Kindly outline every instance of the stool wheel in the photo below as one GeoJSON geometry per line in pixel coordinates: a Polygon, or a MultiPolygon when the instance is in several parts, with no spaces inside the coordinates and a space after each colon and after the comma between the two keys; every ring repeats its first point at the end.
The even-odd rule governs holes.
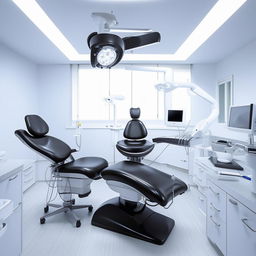
{"type": "Polygon", "coordinates": [[[49,208],[48,204],[44,209],[44,213],[48,213],[49,209],[49,208]]]}
{"type": "Polygon", "coordinates": [[[40,224],[45,224],[46,219],[42,217],[41,219],[40,217],[40,224]]]}
{"type": "Polygon", "coordinates": [[[78,229],[81,225],[81,221],[79,220],[77,221],[76,222],[76,226],[78,229]]]}

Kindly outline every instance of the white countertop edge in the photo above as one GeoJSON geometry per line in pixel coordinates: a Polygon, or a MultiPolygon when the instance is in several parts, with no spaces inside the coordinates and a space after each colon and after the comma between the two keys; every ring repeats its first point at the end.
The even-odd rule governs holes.
{"type": "Polygon", "coordinates": [[[21,171],[22,171],[23,164],[18,160],[4,160],[0,161],[0,182],[8,178],[8,177],[12,176],[21,171]]]}

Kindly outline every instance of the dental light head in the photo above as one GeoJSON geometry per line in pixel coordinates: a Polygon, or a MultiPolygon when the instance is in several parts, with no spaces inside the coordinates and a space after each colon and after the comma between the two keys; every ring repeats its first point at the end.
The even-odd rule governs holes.
{"type": "Polygon", "coordinates": [[[155,43],[160,42],[160,34],[157,32],[148,32],[152,30],[146,29],[133,29],[115,28],[115,32],[125,32],[127,33],[134,32],[134,33],[139,32],[140,33],[145,32],[146,34],[139,35],[127,37],[122,38],[117,35],[110,33],[114,27],[118,22],[113,14],[103,13],[92,13],[92,18],[98,23],[99,27],[99,33],[94,32],[89,35],[87,40],[88,46],[91,50],[91,63],[92,67],[105,68],[110,68],[119,63],[123,56],[125,50],[130,50],[136,48],[141,47],[155,43]]]}
{"type": "Polygon", "coordinates": [[[99,33],[95,32],[90,34],[87,40],[88,45],[91,50],[91,63],[92,67],[105,68],[110,68],[117,64],[122,58],[125,50],[128,50],[144,46],[155,43],[160,42],[160,33],[156,32],[153,32],[141,35],[122,38],[114,34],[106,33],[99,33]]]}
{"type": "Polygon", "coordinates": [[[112,34],[105,33],[99,34],[95,32],[91,34],[90,34],[87,41],[88,45],[91,50],[91,63],[92,67],[105,68],[110,68],[116,64],[120,61],[123,55],[124,49],[124,42],[119,36],[112,34]]]}

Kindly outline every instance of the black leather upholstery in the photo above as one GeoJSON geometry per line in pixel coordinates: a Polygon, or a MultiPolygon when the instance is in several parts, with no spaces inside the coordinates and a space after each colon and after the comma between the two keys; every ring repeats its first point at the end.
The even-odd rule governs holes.
{"type": "Polygon", "coordinates": [[[97,157],[85,157],[78,159],[62,165],[57,170],[61,173],[76,173],[84,175],[92,179],[97,179],[101,178],[101,173],[102,169],[106,168],[108,165],[107,161],[105,159],[97,157]]]}
{"type": "Polygon", "coordinates": [[[104,179],[107,180],[117,181],[128,185],[134,188],[144,195],[148,199],[161,205],[164,206],[174,197],[185,192],[187,190],[187,186],[184,182],[173,176],[169,175],[147,165],[135,162],[129,161],[122,161],[103,170],[101,174],[104,179]]]}
{"type": "Polygon", "coordinates": [[[132,119],[138,119],[140,116],[140,108],[130,108],[130,115],[132,119]]]}
{"type": "Polygon", "coordinates": [[[48,125],[40,116],[36,115],[27,115],[25,118],[25,122],[28,130],[30,134],[36,137],[42,137],[48,133],[49,132],[49,128],[48,125]]]}
{"type": "Polygon", "coordinates": [[[34,150],[48,158],[54,162],[57,163],[61,162],[65,160],[71,155],[72,151],[70,147],[67,144],[60,140],[54,137],[49,136],[37,137],[31,136],[27,131],[23,130],[16,130],[15,133],[16,136],[27,145],[34,150]]]}
{"type": "Polygon", "coordinates": [[[122,141],[118,141],[116,146],[119,151],[124,155],[128,157],[132,154],[136,155],[137,157],[141,157],[149,153],[153,150],[154,146],[155,145],[146,140],[120,140],[122,141]]]}
{"type": "Polygon", "coordinates": [[[129,140],[122,140],[117,142],[116,147],[117,148],[119,152],[128,157],[132,157],[139,158],[143,157],[152,151],[154,147],[154,144],[146,140],[142,140],[147,136],[147,130],[144,124],[139,120],[138,119],[140,116],[140,108],[131,108],[130,111],[130,115],[132,119],[132,120],[128,122],[124,130],[123,136],[129,140]]]}
{"type": "Polygon", "coordinates": [[[130,115],[132,119],[132,120],[128,122],[124,130],[123,136],[128,139],[142,139],[146,137],[147,135],[147,130],[144,124],[139,120],[138,119],[140,116],[140,108],[131,108],[130,111],[130,115]]]}
{"type": "MultiPolygon", "coordinates": [[[[50,130],[47,124],[40,116],[34,115],[29,115],[24,118],[30,135],[27,131],[21,129],[15,131],[15,135],[25,144],[42,155],[51,160],[55,163],[61,163],[68,159],[74,151],[64,142],[54,137],[45,134],[50,130]]],[[[59,165],[57,171],[65,173],[79,173],[84,175],[92,179],[97,179],[101,177],[100,174],[101,170],[107,167],[109,165],[105,159],[97,157],[84,157],[64,164],[59,165]]]]}
{"type": "Polygon", "coordinates": [[[127,124],[124,131],[123,136],[128,139],[142,139],[146,137],[147,135],[147,131],[145,125],[139,120],[132,120],[127,123],[127,124]]]}

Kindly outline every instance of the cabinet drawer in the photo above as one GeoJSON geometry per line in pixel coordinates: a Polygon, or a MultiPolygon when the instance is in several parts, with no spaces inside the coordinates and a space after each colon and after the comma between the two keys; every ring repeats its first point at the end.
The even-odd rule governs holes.
{"type": "Polygon", "coordinates": [[[217,218],[213,215],[208,213],[209,208],[207,208],[207,235],[210,240],[218,247],[223,254],[224,255],[226,255],[226,224],[224,221],[217,218]]]}
{"type": "Polygon", "coordinates": [[[207,188],[208,186],[207,193],[207,197],[210,203],[218,209],[225,209],[226,207],[226,192],[221,189],[210,181],[208,179],[207,184],[207,188]]]}
{"type": "Polygon", "coordinates": [[[30,177],[25,180],[23,180],[23,193],[25,191],[35,183],[35,179],[33,175],[32,177],[30,177]]]}
{"type": "Polygon", "coordinates": [[[238,256],[245,255],[245,251],[247,256],[255,256],[256,248],[256,214],[231,196],[227,196],[227,217],[228,215],[227,222],[227,256],[238,256]]]}
{"type": "Polygon", "coordinates": [[[207,195],[207,235],[212,242],[219,248],[224,255],[226,255],[226,193],[217,186],[208,180],[207,182],[208,186],[207,195]]]}
{"type": "Polygon", "coordinates": [[[5,233],[4,234],[0,239],[0,254],[4,256],[19,256],[21,255],[22,245],[22,238],[21,240],[22,234],[22,228],[21,230],[22,225],[21,220],[22,222],[22,207],[20,204],[15,210],[7,219],[5,222],[7,228],[5,233]]]}
{"type": "Polygon", "coordinates": [[[35,171],[34,164],[31,164],[27,166],[25,167],[27,168],[23,169],[23,192],[29,188],[29,187],[35,183],[35,171]]]}
{"type": "Polygon", "coordinates": [[[14,207],[17,207],[22,200],[22,181],[21,172],[19,172],[9,177],[5,180],[0,183],[0,198],[3,198],[12,200],[14,204],[14,207]]]}
{"type": "Polygon", "coordinates": [[[199,192],[198,193],[198,201],[199,209],[202,214],[206,216],[207,206],[207,200],[205,195],[199,192]]]}

